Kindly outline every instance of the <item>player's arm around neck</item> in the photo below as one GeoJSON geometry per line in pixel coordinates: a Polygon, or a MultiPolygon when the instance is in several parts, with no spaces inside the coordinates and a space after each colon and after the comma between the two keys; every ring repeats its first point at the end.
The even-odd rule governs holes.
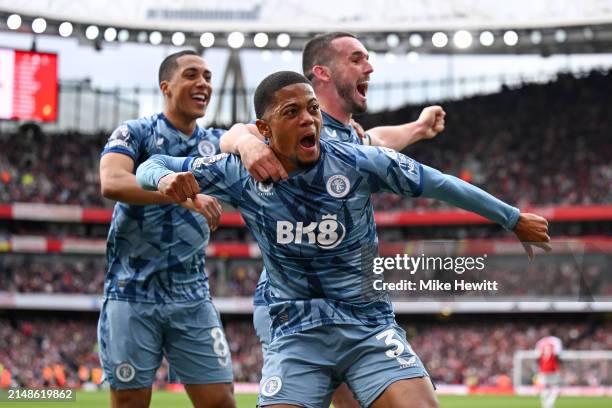
{"type": "Polygon", "coordinates": [[[168,204],[173,203],[171,199],[158,192],[146,191],[139,186],[133,173],[134,167],[134,162],[132,158],[124,154],[111,152],[106,154],[101,158],[100,165],[100,172],[101,192],[104,197],[113,200],[135,205],[153,205],[168,204]]]}
{"type": "Polygon", "coordinates": [[[396,126],[383,126],[372,128],[366,132],[370,137],[370,141],[371,145],[390,148],[397,151],[401,151],[410,145],[424,139],[431,139],[444,130],[445,118],[445,111],[439,106],[431,106],[424,109],[416,121],[396,126]]]}
{"type": "Polygon", "coordinates": [[[223,135],[220,140],[220,148],[222,152],[227,153],[235,154],[240,156],[243,164],[251,176],[258,181],[264,181],[269,180],[278,181],[288,178],[288,174],[272,150],[264,141],[264,136],[258,131],[256,126],[252,124],[236,124],[223,135]]]}

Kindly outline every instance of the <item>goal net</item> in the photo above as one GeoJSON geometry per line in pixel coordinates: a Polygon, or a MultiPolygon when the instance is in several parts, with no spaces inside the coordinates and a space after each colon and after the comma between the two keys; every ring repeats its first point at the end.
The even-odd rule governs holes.
{"type": "MultiPolygon", "coordinates": [[[[612,396],[612,351],[590,351],[566,350],[561,352],[560,359],[562,364],[560,373],[561,379],[561,393],[565,395],[605,395],[612,396]]],[[[513,382],[517,395],[532,395],[538,393],[540,389],[537,373],[538,369],[537,364],[538,356],[536,352],[531,350],[523,350],[515,352],[513,360],[513,382]]]]}

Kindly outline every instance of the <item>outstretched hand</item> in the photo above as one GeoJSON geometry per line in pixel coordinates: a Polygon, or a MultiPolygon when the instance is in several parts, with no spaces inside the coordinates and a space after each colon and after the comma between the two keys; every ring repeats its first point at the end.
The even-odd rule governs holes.
{"type": "Polygon", "coordinates": [[[548,252],[551,250],[550,242],[550,238],[548,234],[548,221],[542,217],[531,213],[521,213],[518,221],[513,231],[524,246],[530,260],[533,260],[534,256],[534,246],[542,249],[548,252]]]}

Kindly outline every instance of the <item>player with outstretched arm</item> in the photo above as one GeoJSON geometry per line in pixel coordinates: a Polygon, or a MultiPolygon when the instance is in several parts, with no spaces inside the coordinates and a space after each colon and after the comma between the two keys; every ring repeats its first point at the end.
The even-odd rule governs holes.
{"type": "Polygon", "coordinates": [[[437,407],[437,401],[425,367],[408,344],[404,332],[396,323],[388,293],[377,291],[369,284],[378,240],[370,198],[371,194],[384,191],[410,197],[419,196],[438,199],[479,214],[513,231],[532,256],[532,244],[549,250],[546,220],[536,215],[523,213],[470,184],[426,166],[390,149],[319,140],[322,122],[318,101],[309,80],[299,73],[284,71],[270,75],[260,83],[255,94],[256,124],[289,175],[289,179],[266,185],[251,177],[238,156],[223,154],[206,159],[180,158],[158,155],[152,157],[138,168],[137,178],[142,188],[159,191],[179,203],[202,192],[231,203],[238,208],[259,245],[269,277],[268,295],[272,322],[272,340],[263,366],[259,405],[281,407],[289,406],[314,407],[327,406],[337,385],[346,381],[362,406],[383,407],[437,407]]]}

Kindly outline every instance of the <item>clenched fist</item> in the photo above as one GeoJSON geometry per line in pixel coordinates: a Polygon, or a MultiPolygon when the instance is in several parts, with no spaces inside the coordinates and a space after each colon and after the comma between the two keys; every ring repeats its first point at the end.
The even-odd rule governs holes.
{"type": "Polygon", "coordinates": [[[550,238],[548,234],[548,221],[542,217],[534,214],[526,213],[521,213],[518,221],[513,231],[524,246],[530,260],[534,259],[534,252],[532,246],[535,246],[545,250],[547,252],[551,251],[550,238]]]}
{"type": "Polygon", "coordinates": [[[416,122],[423,128],[422,133],[422,139],[430,139],[435,137],[439,133],[443,131],[445,127],[445,113],[441,106],[431,106],[424,108],[416,122]]]}
{"type": "MultiPolygon", "coordinates": [[[[181,172],[179,173],[171,173],[161,178],[158,183],[158,190],[163,194],[167,196],[175,202],[178,203],[182,203],[189,199],[195,199],[200,190],[199,186],[196,181],[194,175],[190,172],[181,172]]],[[[197,199],[193,201],[195,207],[199,208],[200,203],[197,199]]]]}

